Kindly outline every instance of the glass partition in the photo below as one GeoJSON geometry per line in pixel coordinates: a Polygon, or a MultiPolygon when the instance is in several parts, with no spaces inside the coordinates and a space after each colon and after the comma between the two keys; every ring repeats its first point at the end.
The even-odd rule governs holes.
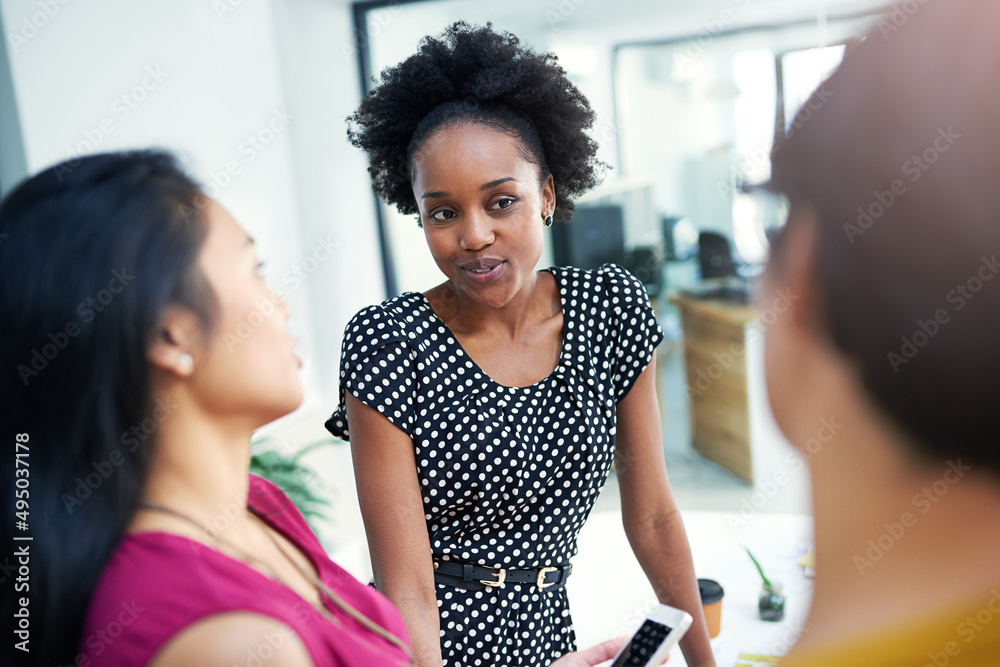
{"type": "Polygon", "coordinates": [[[655,182],[655,206],[663,217],[688,220],[698,232],[715,232],[732,241],[736,262],[752,267],[764,261],[767,251],[766,231],[783,223],[785,210],[777,199],[745,193],[745,186],[765,182],[770,176],[769,156],[777,133],[782,136],[814,89],[836,68],[848,46],[874,19],[865,16],[827,22],[821,31],[830,44],[817,46],[817,24],[780,25],[742,31],[708,40],[688,39],[620,46],[615,53],[615,97],[618,111],[621,172],[626,178],[642,175],[655,182]]]}

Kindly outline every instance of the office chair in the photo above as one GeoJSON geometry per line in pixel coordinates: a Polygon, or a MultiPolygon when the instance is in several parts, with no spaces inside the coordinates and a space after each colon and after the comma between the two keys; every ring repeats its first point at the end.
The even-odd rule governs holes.
{"type": "Polygon", "coordinates": [[[726,237],[718,233],[705,231],[699,234],[699,264],[702,280],[713,278],[721,278],[737,276],[736,264],[733,260],[729,241],[726,237]]]}

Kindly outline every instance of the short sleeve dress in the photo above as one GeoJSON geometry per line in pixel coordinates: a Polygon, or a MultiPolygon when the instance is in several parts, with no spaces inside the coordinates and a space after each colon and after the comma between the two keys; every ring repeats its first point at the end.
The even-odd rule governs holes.
{"type": "MultiPolygon", "coordinates": [[[[413,439],[429,541],[434,558],[490,567],[534,569],[567,564],[576,552],[578,535],[611,468],[615,446],[616,407],[649,363],[663,336],[642,283],[617,265],[607,264],[598,269],[550,268],[559,289],[563,314],[563,340],[558,364],[549,376],[528,387],[506,387],[490,379],[467,354],[421,293],[409,292],[358,312],[346,328],[341,359],[339,408],[325,425],[335,436],[350,439],[345,409],[345,392],[378,411],[413,439]]],[[[565,588],[540,589],[530,584],[509,584],[484,590],[467,590],[438,583],[436,589],[441,622],[441,645],[445,666],[545,665],[576,647],[565,588]]]]}

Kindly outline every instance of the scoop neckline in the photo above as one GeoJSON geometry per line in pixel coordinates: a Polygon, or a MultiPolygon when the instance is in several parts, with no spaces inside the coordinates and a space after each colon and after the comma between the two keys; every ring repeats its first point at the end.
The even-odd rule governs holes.
{"type": "MultiPolygon", "coordinates": [[[[167,538],[168,541],[180,541],[198,545],[212,553],[217,557],[236,564],[271,582],[312,606],[313,604],[283,582],[262,572],[248,563],[206,543],[188,536],[161,529],[154,529],[128,533],[123,537],[135,540],[156,539],[167,538]]],[[[321,566],[320,559],[311,547],[299,541],[291,535],[289,531],[275,521],[265,512],[251,509],[265,524],[280,534],[303,554],[313,567],[318,578],[323,581],[324,568],[321,566]]],[[[328,610],[332,611],[322,600],[321,594],[321,602],[328,610]]]]}
{"type": "Polygon", "coordinates": [[[550,273],[555,281],[560,300],[560,311],[563,316],[563,324],[560,339],[560,352],[555,366],[549,374],[532,384],[523,386],[512,386],[501,384],[484,371],[464,348],[458,339],[434,310],[425,294],[421,292],[414,292],[422,301],[423,305],[429,311],[430,316],[445,333],[461,356],[465,358],[476,373],[480,375],[493,385],[505,391],[514,392],[533,389],[552,379],[561,369],[565,364],[568,353],[567,349],[565,295],[564,284],[555,270],[558,267],[551,267],[538,271],[550,273]]]}

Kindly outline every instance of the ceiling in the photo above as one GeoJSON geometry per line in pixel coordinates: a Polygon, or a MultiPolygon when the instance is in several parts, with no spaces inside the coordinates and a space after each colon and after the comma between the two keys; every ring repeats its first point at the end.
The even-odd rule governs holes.
{"type": "Polygon", "coordinates": [[[480,21],[491,20],[500,25],[520,26],[521,30],[547,31],[598,32],[619,41],[668,37],[741,26],[857,13],[886,5],[885,0],[506,0],[500,2],[477,0],[421,0],[401,9],[408,13],[418,8],[422,11],[439,11],[480,21]]]}

